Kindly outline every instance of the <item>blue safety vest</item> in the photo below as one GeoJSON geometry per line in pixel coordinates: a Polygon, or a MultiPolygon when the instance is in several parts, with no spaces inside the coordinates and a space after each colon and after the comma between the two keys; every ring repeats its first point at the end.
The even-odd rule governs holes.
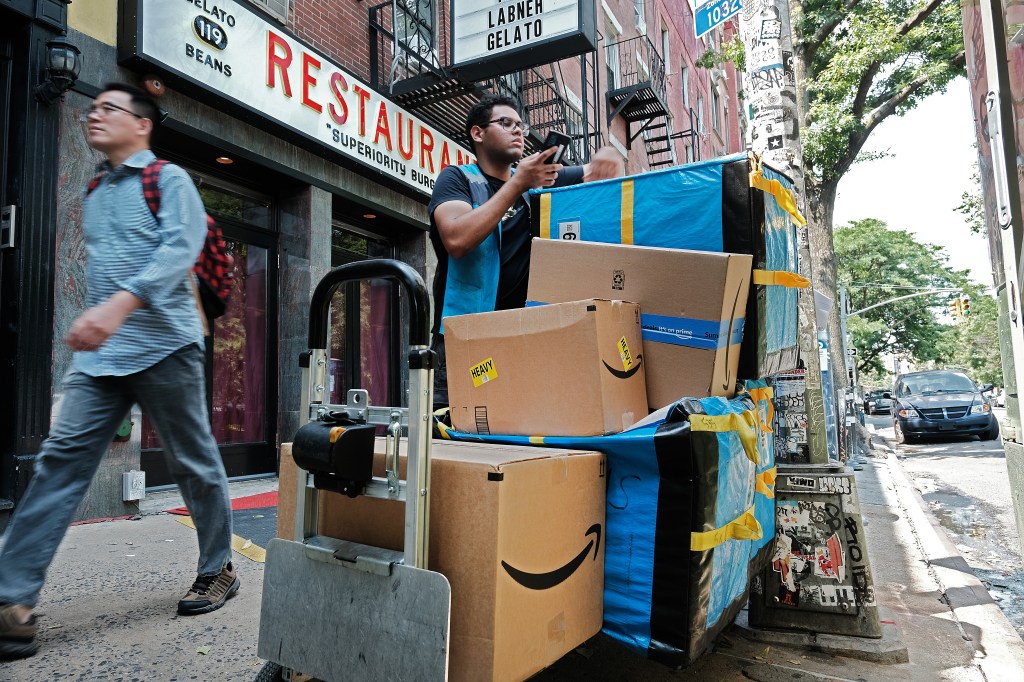
{"type": "MultiPolygon", "coordinates": [[[[474,249],[459,259],[449,257],[445,293],[440,332],[444,334],[443,321],[444,317],[493,311],[496,305],[500,272],[501,220],[495,229],[474,249]]],[[[477,208],[491,198],[490,186],[487,179],[475,163],[458,167],[468,180],[473,208],[477,208]]],[[[524,198],[529,201],[525,193],[524,198]]]]}

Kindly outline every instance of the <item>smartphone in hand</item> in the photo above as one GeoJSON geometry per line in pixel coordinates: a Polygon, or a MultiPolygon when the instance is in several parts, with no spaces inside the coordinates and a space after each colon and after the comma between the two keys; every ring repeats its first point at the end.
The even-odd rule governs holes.
{"type": "Polygon", "coordinates": [[[567,152],[572,140],[568,135],[555,131],[550,131],[547,135],[542,146],[542,150],[546,150],[552,148],[557,148],[555,154],[550,157],[547,162],[553,164],[560,164],[564,163],[567,152]]]}

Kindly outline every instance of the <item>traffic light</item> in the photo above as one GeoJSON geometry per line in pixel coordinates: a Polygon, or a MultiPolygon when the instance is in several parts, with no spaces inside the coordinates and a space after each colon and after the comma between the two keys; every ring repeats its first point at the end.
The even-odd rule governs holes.
{"type": "Polygon", "coordinates": [[[962,312],[962,300],[958,297],[949,302],[950,314],[953,319],[957,319],[961,316],[962,312]]]}
{"type": "Polygon", "coordinates": [[[963,296],[960,300],[960,310],[962,317],[967,318],[970,314],[970,300],[969,296],[963,296]]]}

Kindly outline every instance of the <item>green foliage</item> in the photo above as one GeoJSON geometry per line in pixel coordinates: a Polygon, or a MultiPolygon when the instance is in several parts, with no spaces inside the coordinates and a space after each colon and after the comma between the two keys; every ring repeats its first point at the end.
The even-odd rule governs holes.
{"type": "MultiPolygon", "coordinates": [[[[884,222],[874,219],[864,219],[835,230],[834,237],[839,282],[847,287],[850,311],[855,311],[924,289],[961,288],[967,284],[967,272],[953,270],[946,265],[947,258],[940,247],[917,242],[908,232],[888,229],[884,222]]],[[[936,318],[935,309],[944,309],[950,294],[936,294],[887,303],[848,319],[847,328],[857,352],[858,372],[876,375],[884,374],[883,354],[911,358],[919,362],[942,359],[946,329],[936,318]]]]}
{"type": "Polygon", "coordinates": [[[971,315],[957,324],[948,326],[939,345],[939,354],[942,365],[963,368],[980,384],[990,383],[996,386],[1004,386],[998,336],[998,303],[978,285],[965,287],[964,293],[970,296],[971,315]]]}
{"type": "Polygon", "coordinates": [[[695,65],[699,68],[710,69],[715,67],[724,62],[733,62],[736,68],[741,71],[745,69],[745,48],[739,36],[735,35],[730,39],[721,43],[722,51],[717,51],[713,49],[708,49],[695,61],[695,65]]]}
{"type": "Polygon", "coordinates": [[[950,80],[964,73],[962,28],[959,2],[944,0],[929,10],[927,1],[881,0],[874,2],[851,0],[812,0],[801,3],[794,19],[798,59],[804,60],[809,124],[802,129],[807,172],[820,182],[837,182],[853,162],[871,131],[886,117],[905,113],[930,94],[943,90],[950,80]]]}
{"type": "Polygon", "coordinates": [[[954,210],[962,214],[969,227],[971,233],[987,236],[985,228],[985,216],[984,201],[977,161],[971,177],[973,185],[972,189],[962,194],[960,203],[954,210]]]}

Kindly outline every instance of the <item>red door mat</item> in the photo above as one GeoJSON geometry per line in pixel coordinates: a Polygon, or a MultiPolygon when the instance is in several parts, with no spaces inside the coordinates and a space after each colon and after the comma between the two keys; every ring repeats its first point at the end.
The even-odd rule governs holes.
{"type": "MultiPolygon", "coordinates": [[[[268,507],[276,507],[278,503],[278,491],[272,491],[263,493],[231,499],[231,508],[233,511],[268,507]]],[[[167,513],[186,516],[190,514],[187,507],[182,506],[177,508],[166,510],[167,513]]]]}

